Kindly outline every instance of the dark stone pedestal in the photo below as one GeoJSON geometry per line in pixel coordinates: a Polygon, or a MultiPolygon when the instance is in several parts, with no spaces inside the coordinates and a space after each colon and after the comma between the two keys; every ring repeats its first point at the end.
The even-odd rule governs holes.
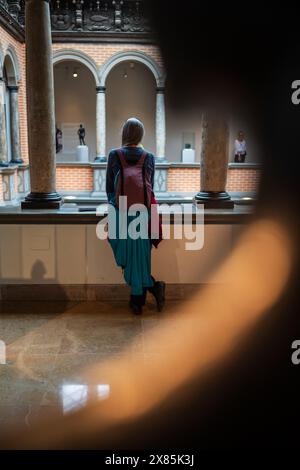
{"type": "Polygon", "coordinates": [[[58,193],[54,192],[55,193],[30,193],[21,204],[21,209],[24,210],[49,209],[59,209],[62,201],[61,197],[58,193]]]}
{"type": "Polygon", "coordinates": [[[194,202],[199,204],[203,204],[205,208],[218,209],[230,209],[234,208],[234,203],[227,192],[207,192],[203,191],[196,194],[194,202]]]}

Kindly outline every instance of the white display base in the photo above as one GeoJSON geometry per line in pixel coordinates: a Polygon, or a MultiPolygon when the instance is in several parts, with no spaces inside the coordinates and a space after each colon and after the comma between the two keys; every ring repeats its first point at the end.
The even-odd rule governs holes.
{"type": "Polygon", "coordinates": [[[193,149],[183,149],[182,154],[182,162],[185,163],[195,163],[195,150],[193,149]]]}
{"type": "Polygon", "coordinates": [[[77,161],[80,162],[84,163],[89,161],[89,150],[88,146],[84,146],[78,145],[77,148],[76,153],[77,161]]]}

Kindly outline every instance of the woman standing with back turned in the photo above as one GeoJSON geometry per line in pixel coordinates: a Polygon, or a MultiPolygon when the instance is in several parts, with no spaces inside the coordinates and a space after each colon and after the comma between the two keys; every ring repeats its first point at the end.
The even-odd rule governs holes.
{"type": "MultiPolygon", "coordinates": [[[[106,186],[109,207],[114,207],[112,212],[116,229],[116,235],[111,237],[110,229],[111,219],[109,215],[109,240],[118,266],[122,267],[125,280],[131,288],[130,306],[134,314],[142,314],[142,307],[145,305],[147,290],[155,297],[158,311],[163,310],[165,299],[165,283],[157,281],[151,276],[151,251],[152,245],[157,247],[162,238],[160,226],[155,239],[148,235],[152,232],[150,222],[156,202],[153,191],[154,182],[155,162],[153,154],[146,152],[141,144],[144,134],[144,126],[138,119],[130,118],[124,125],[122,135],[122,147],[111,151],[108,160],[106,186]],[[131,237],[129,226],[141,213],[131,213],[130,208],[134,204],[142,204],[145,209],[142,219],[146,222],[147,236],[131,237]],[[126,197],[127,208],[123,208],[121,196],[126,197]],[[126,226],[126,236],[119,235],[125,231],[122,226],[124,219],[126,226]]],[[[140,232],[146,234],[141,227],[140,232]]]]}

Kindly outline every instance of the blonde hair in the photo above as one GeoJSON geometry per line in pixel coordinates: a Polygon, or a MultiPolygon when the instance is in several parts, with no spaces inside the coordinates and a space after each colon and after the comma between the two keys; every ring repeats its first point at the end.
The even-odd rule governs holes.
{"type": "Polygon", "coordinates": [[[128,145],[138,145],[142,140],[144,136],[145,132],[144,126],[142,122],[136,118],[129,118],[125,123],[123,127],[122,134],[122,144],[123,146],[128,145]]]}

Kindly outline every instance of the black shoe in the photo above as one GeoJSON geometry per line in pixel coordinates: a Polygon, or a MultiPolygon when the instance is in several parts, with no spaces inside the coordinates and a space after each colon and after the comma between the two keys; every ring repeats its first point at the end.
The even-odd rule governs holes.
{"type": "Polygon", "coordinates": [[[135,315],[141,315],[142,313],[142,306],[137,305],[131,302],[130,301],[129,305],[132,311],[135,315]]]}
{"type": "Polygon", "coordinates": [[[156,281],[150,291],[153,295],[155,298],[157,306],[157,309],[160,313],[163,309],[165,304],[165,292],[166,286],[165,282],[160,281],[156,281]]]}

